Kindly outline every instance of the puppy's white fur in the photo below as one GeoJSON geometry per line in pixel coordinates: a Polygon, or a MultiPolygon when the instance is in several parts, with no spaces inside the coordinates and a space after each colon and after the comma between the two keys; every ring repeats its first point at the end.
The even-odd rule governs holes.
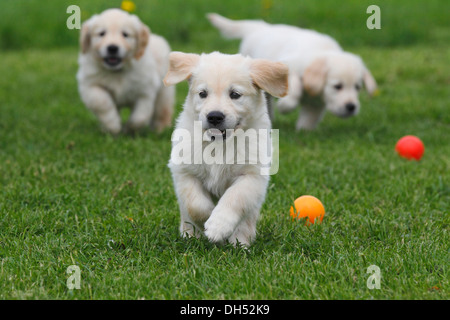
{"type": "Polygon", "coordinates": [[[170,52],[170,47],[162,37],[150,33],[149,28],[141,22],[137,16],[128,13],[119,9],[110,9],[92,17],[82,24],[80,40],[79,69],[77,75],[79,92],[82,100],[85,104],[98,118],[105,129],[112,134],[120,133],[122,126],[118,108],[127,106],[133,108],[125,129],[133,131],[149,125],[158,132],[171,124],[174,100],[174,88],[167,88],[163,86],[162,80],[168,69],[168,56],[170,52]],[[116,46],[118,52],[111,54],[108,50],[108,46],[116,46]]]}
{"type": "Polygon", "coordinates": [[[208,17],[212,24],[220,30],[225,37],[242,39],[240,50],[241,54],[249,55],[254,58],[263,58],[283,62],[289,66],[289,90],[288,95],[278,101],[278,107],[281,112],[291,111],[301,103],[302,107],[297,124],[297,129],[314,129],[323,116],[325,109],[338,116],[344,118],[358,114],[360,107],[358,96],[360,88],[364,84],[368,92],[372,95],[376,89],[376,82],[360,57],[344,51],[335,40],[328,36],[312,30],[308,30],[286,25],[272,25],[262,21],[245,20],[233,21],[216,14],[209,14],[208,17]]]}
{"type": "Polygon", "coordinates": [[[199,236],[204,233],[211,242],[229,241],[234,244],[239,243],[245,246],[249,245],[256,235],[256,224],[266,193],[269,177],[261,174],[262,163],[252,164],[207,164],[203,161],[199,164],[194,163],[195,153],[202,152],[213,143],[220,143],[226,150],[233,147],[233,156],[243,150],[237,150],[236,139],[228,137],[214,141],[203,141],[203,136],[194,136],[194,121],[201,121],[202,134],[211,127],[205,119],[210,112],[222,112],[225,117],[221,130],[248,129],[261,129],[270,130],[271,125],[267,110],[267,106],[263,90],[279,97],[286,95],[288,83],[288,68],[284,64],[261,59],[253,59],[239,55],[227,55],[215,52],[201,55],[173,52],[170,56],[170,69],[164,80],[165,85],[171,85],[189,79],[189,92],[182,111],[177,121],[176,130],[182,129],[190,133],[191,138],[173,142],[173,149],[184,143],[188,150],[193,150],[190,163],[177,164],[173,151],[169,163],[179,204],[181,218],[180,231],[183,236],[199,236]],[[230,94],[235,91],[241,94],[239,98],[232,99],[230,94]],[[200,151],[194,148],[200,144],[200,151]]]}

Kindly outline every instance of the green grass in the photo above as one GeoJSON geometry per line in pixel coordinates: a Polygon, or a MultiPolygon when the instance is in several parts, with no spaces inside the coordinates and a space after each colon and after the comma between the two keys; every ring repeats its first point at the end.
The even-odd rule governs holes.
{"type": "MultiPolygon", "coordinates": [[[[205,239],[183,239],[178,235],[179,212],[167,163],[170,152],[170,129],[159,136],[150,132],[134,138],[123,136],[113,138],[102,133],[95,118],[85,109],[78,96],[75,79],[77,48],[44,38],[47,48],[33,43],[28,50],[15,50],[28,46],[23,41],[0,54],[0,97],[2,114],[0,122],[0,299],[372,299],[449,299],[449,235],[450,95],[450,49],[436,38],[426,39],[416,33],[417,43],[385,47],[398,36],[387,25],[383,32],[392,32],[384,45],[350,42],[351,50],[363,57],[380,85],[380,95],[372,100],[362,93],[362,113],[345,121],[328,114],[316,132],[298,134],[293,131],[297,114],[277,115],[273,128],[280,128],[280,170],[271,180],[258,228],[258,237],[250,251],[211,244],[205,239]],[[308,227],[290,220],[289,209],[294,199],[303,194],[312,194],[323,201],[327,213],[322,224],[308,227]],[[394,144],[405,134],[415,134],[425,142],[426,152],[421,162],[406,161],[395,155],[394,144]],[[81,290],[68,290],[66,268],[77,264],[81,270],[81,290]],[[381,290],[369,290],[366,285],[368,266],[381,267],[381,290]]],[[[205,2],[183,2],[187,12],[174,12],[181,17],[172,30],[162,18],[152,28],[165,35],[177,50],[201,52],[218,49],[228,52],[237,51],[237,42],[222,40],[202,19],[204,12],[212,11],[205,2]],[[176,35],[182,25],[191,33],[187,43],[176,35]],[[207,28],[203,39],[201,28],[207,28]]],[[[317,22],[322,31],[335,32],[350,39],[367,31],[341,27],[342,18],[330,12],[330,20],[317,22]]],[[[287,22],[294,23],[294,13],[314,26],[314,17],[328,16],[329,7],[307,3],[300,6],[312,15],[286,12],[287,22]]],[[[440,24],[447,14],[436,12],[427,29],[448,38],[449,28],[440,24]]],[[[233,15],[257,17],[263,13],[251,10],[262,3],[254,1],[239,7],[233,15]]],[[[275,2],[267,20],[283,21],[281,5],[275,2]]],[[[177,113],[186,94],[187,86],[183,83],[177,89],[177,113]]],[[[343,6],[349,16],[358,17],[359,7],[350,2],[343,6]]],[[[419,2],[401,6],[413,17],[420,11],[419,2]]],[[[233,9],[218,1],[211,6],[231,16],[233,9]]],[[[63,10],[62,18],[54,12],[42,28],[66,17],[63,10]]],[[[18,34],[23,31],[17,22],[10,20],[9,28],[18,34]]],[[[423,25],[419,20],[407,19],[404,26],[423,25]]],[[[36,2],[30,1],[30,9],[22,14],[35,14],[36,2]]],[[[0,5],[19,12],[12,1],[0,5]]],[[[163,1],[155,1],[141,6],[163,6],[163,1]]],[[[426,1],[431,7],[439,2],[426,1]]],[[[398,14],[386,13],[393,19],[398,14]]],[[[166,1],[168,8],[174,3],[166,1]]]]}
{"type": "MultiPolygon", "coordinates": [[[[229,50],[230,46],[223,41],[205,18],[206,12],[218,12],[234,19],[264,19],[269,22],[291,24],[315,29],[333,36],[345,46],[358,46],[365,45],[377,47],[407,46],[425,43],[435,46],[445,46],[450,36],[448,25],[448,12],[450,12],[450,2],[443,0],[417,0],[413,1],[401,0],[394,1],[388,0],[343,0],[337,5],[335,0],[321,0],[319,4],[314,0],[230,0],[226,1],[196,0],[185,1],[177,0],[135,0],[137,13],[144,22],[149,24],[153,32],[162,34],[169,39],[172,46],[178,50],[192,49],[229,50]],[[367,6],[377,4],[381,10],[381,30],[374,31],[366,29],[366,21],[369,16],[366,12],[367,6]]],[[[0,22],[0,49],[4,50],[69,46],[73,47],[78,45],[78,31],[65,28],[69,16],[66,12],[68,5],[76,5],[80,7],[83,22],[92,15],[110,7],[119,7],[122,0],[5,0],[0,2],[0,11],[2,15],[0,22]]]]}

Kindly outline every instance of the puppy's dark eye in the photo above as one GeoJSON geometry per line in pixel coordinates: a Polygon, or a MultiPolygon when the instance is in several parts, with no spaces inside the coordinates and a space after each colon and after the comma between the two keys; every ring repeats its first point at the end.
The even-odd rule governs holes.
{"type": "Polygon", "coordinates": [[[334,88],[337,90],[341,90],[343,87],[344,86],[340,83],[339,83],[335,85],[334,84],[334,88]]]}
{"type": "Polygon", "coordinates": [[[207,98],[208,94],[209,93],[205,90],[203,90],[199,92],[199,96],[202,100],[203,99],[207,98]]]}
{"type": "Polygon", "coordinates": [[[107,31],[103,31],[98,34],[101,38],[102,37],[105,36],[106,32],[107,31]]]}
{"type": "Polygon", "coordinates": [[[231,99],[235,100],[239,99],[242,95],[239,93],[233,90],[234,91],[231,91],[229,95],[231,99]]]}
{"type": "Polygon", "coordinates": [[[358,92],[361,88],[362,87],[358,84],[355,85],[356,90],[358,90],[358,92]]]}
{"type": "Polygon", "coordinates": [[[123,37],[128,38],[129,36],[130,35],[126,32],[122,32],[123,37]]]}

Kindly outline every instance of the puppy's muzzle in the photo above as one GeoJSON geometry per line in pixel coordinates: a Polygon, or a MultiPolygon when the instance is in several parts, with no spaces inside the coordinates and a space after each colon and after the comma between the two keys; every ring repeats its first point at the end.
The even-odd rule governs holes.
{"type": "Polygon", "coordinates": [[[214,127],[218,127],[224,122],[225,116],[222,112],[217,111],[213,111],[207,114],[207,120],[210,125],[214,127]]]}
{"type": "Polygon", "coordinates": [[[211,134],[211,140],[215,141],[215,136],[220,135],[222,135],[222,139],[226,139],[226,128],[223,128],[224,120],[225,120],[225,116],[222,112],[218,111],[213,111],[209,113],[208,113],[206,117],[209,125],[209,130],[211,134]]]}
{"type": "Polygon", "coordinates": [[[119,47],[116,45],[108,45],[106,49],[107,54],[105,58],[103,58],[104,62],[109,66],[114,67],[118,66],[122,61],[122,59],[119,55],[119,47]]]}
{"type": "Polygon", "coordinates": [[[356,109],[356,105],[353,103],[347,103],[345,106],[347,112],[350,114],[354,113],[356,109]]]}

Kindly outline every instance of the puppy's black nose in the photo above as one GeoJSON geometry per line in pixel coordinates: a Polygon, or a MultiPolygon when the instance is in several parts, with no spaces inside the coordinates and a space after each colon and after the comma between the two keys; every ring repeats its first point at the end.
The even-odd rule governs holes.
{"type": "Polygon", "coordinates": [[[225,115],[221,112],[217,111],[213,111],[207,114],[207,121],[211,124],[215,126],[216,126],[220,124],[224,121],[225,117],[225,115]]]}
{"type": "Polygon", "coordinates": [[[356,108],[356,105],[353,103],[347,103],[345,106],[346,110],[349,112],[354,112],[356,108]]]}
{"type": "Polygon", "coordinates": [[[120,48],[116,45],[109,45],[107,48],[108,55],[109,54],[117,54],[119,49],[120,48]]]}

